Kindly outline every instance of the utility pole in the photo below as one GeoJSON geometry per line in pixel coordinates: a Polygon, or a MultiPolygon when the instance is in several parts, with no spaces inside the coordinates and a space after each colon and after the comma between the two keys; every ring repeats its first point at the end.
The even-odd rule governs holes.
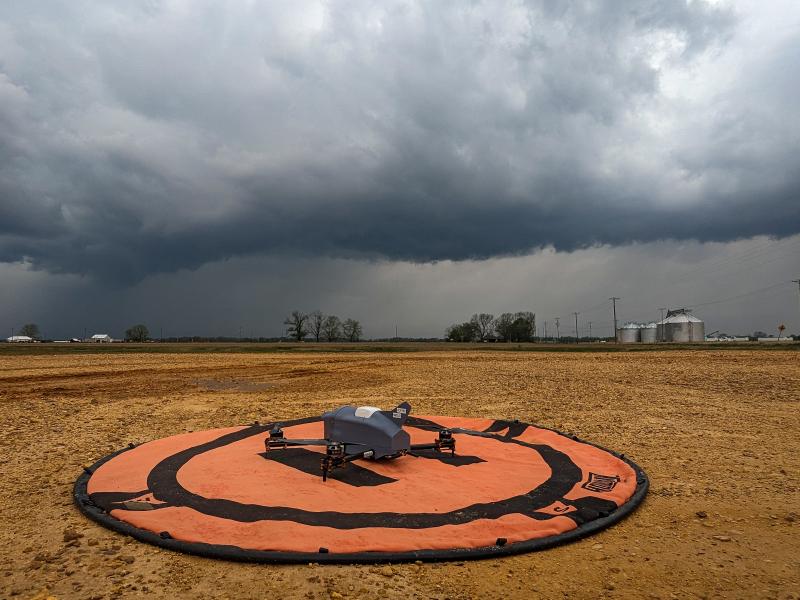
{"type": "Polygon", "coordinates": [[[243,328],[241,325],[239,328],[239,342],[242,342],[243,340],[243,328]]]}
{"type": "Polygon", "coordinates": [[[556,317],[555,320],[556,327],[557,333],[556,337],[558,342],[560,342],[560,328],[559,330],[560,322],[560,317],[556,317]]]}
{"type": "Polygon", "coordinates": [[[664,312],[666,309],[666,307],[659,307],[659,309],[658,309],[661,313],[661,333],[662,333],[660,341],[663,342],[665,341],[665,333],[664,316],[664,312]]]}
{"type": "Polygon", "coordinates": [[[576,344],[579,343],[579,334],[578,321],[578,317],[579,313],[574,311],[573,315],[575,316],[575,324],[576,340],[576,344]]]}
{"type": "Polygon", "coordinates": [[[619,297],[612,297],[608,299],[612,300],[613,311],[613,315],[614,331],[615,343],[619,342],[618,338],[617,327],[616,305],[616,301],[620,299],[619,297]]]}
{"type": "Polygon", "coordinates": [[[545,319],[544,324],[544,337],[545,343],[547,340],[547,322],[545,319]]]}
{"type": "Polygon", "coordinates": [[[798,280],[792,280],[793,283],[797,283],[798,285],[798,291],[800,294],[800,279],[796,279],[798,280]]]}
{"type": "Polygon", "coordinates": [[[592,322],[590,321],[588,322],[589,334],[589,340],[591,343],[592,337],[592,322]]]}
{"type": "Polygon", "coordinates": [[[396,342],[399,338],[398,333],[398,327],[396,323],[395,328],[395,340],[396,342]]]}

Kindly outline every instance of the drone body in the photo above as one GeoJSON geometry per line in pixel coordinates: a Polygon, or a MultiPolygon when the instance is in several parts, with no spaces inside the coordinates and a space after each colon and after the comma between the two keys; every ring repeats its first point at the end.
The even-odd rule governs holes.
{"type": "Polygon", "coordinates": [[[403,428],[411,409],[410,403],[404,402],[391,411],[383,411],[375,407],[367,406],[359,407],[345,406],[322,415],[324,426],[324,439],[286,439],[279,424],[275,425],[265,443],[267,452],[292,446],[326,446],[326,452],[321,461],[323,481],[326,481],[329,470],[342,467],[352,461],[362,459],[393,459],[412,453],[416,450],[436,450],[449,449],[453,454],[455,450],[455,442],[450,431],[446,429],[439,431],[438,439],[429,444],[411,444],[409,434],[403,428]],[[354,448],[354,453],[347,448],[354,448]]]}
{"type": "Polygon", "coordinates": [[[374,453],[371,458],[376,459],[396,455],[410,450],[410,435],[402,429],[411,408],[408,403],[403,403],[392,411],[382,411],[378,408],[369,406],[359,407],[345,406],[323,415],[324,427],[324,436],[326,440],[367,447],[374,453]]]}

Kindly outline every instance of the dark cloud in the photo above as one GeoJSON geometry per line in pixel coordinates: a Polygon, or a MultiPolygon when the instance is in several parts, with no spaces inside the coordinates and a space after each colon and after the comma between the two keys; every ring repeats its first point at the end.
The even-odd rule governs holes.
{"type": "Polygon", "coordinates": [[[313,4],[220,6],[210,2],[150,2],[136,8],[125,3],[10,3],[0,11],[0,262],[20,261],[54,273],[74,273],[124,283],[238,256],[263,254],[424,261],[477,259],[525,253],[548,245],[563,250],[663,239],[722,241],[765,235],[781,237],[800,232],[798,142],[793,75],[800,67],[796,39],[752,55],[735,80],[692,78],[692,70],[715,73],[712,61],[743,44],[733,11],[701,2],[609,2],[454,3],[313,4]]]}
{"type": "Polygon", "coordinates": [[[208,263],[195,270],[182,270],[149,277],[136,284],[119,288],[91,278],[30,270],[24,265],[0,265],[0,330],[3,338],[26,322],[37,322],[47,337],[62,338],[105,332],[118,337],[134,323],[145,323],[155,335],[210,335],[238,336],[240,326],[246,336],[278,336],[284,332],[283,319],[293,309],[316,310],[361,320],[367,338],[393,337],[396,325],[401,336],[440,337],[449,324],[465,320],[476,312],[534,311],[540,328],[548,321],[551,334],[555,317],[561,317],[562,333],[570,333],[574,325],[572,311],[578,311],[582,334],[587,334],[590,320],[594,335],[612,334],[611,295],[622,297],[617,306],[619,320],[651,321],[659,316],[659,307],[692,307],[707,324],[707,331],[748,334],[760,329],[777,335],[777,325],[784,323],[788,333],[800,333],[797,288],[787,273],[794,273],[800,242],[799,235],[781,240],[761,238],[729,243],[662,242],[620,247],[604,247],[566,253],[549,250],[532,255],[471,261],[425,263],[255,256],[208,263]]]}

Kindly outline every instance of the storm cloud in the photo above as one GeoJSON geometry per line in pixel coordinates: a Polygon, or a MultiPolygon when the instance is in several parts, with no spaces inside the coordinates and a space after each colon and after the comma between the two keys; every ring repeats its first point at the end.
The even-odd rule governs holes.
{"type": "Polygon", "coordinates": [[[153,275],[193,269],[233,257],[262,256],[424,262],[474,260],[529,253],[548,246],[560,251],[664,240],[729,241],[761,235],[780,238],[800,232],[800,166],[795,74],[800,71],[800,44],[795,30],[763,40],[764,31],[742,16],[748,7],[697,1],[489,2],[214,3],[209,1],[73,2],[6,2],[0,9],[0,260],[54,273],[88,275],[95,280],[130,285],[153,275]]]}

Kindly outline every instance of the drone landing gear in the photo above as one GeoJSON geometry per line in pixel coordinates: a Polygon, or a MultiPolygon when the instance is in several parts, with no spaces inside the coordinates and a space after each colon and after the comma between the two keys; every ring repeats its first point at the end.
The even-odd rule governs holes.
{"type": "Polygon", "coordinates": [[[338,442],[327,443],[326,454],[321,461],[321,469],[323,482],[327,481],[327,477],[329,472],[335,469],[344,467],[348,463],[361,459],[368,459],[374,457],[374,451],[370,450],[366,450],[352,454],[346,453],[346,444],[338,442]]]}

